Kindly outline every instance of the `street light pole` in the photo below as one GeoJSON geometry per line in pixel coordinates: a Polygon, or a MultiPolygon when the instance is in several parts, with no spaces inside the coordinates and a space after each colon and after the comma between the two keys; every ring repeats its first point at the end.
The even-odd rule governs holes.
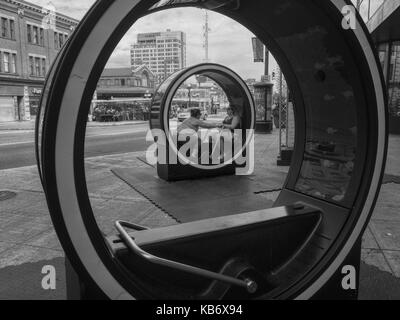
{"type": "Polygon", "coordinates": [[[269,51],[266,46],[265,49],[265,56],[264,75],[267,76],[268,76],[269,72],[269,51]]]}
{"type": "Polygon", "coordinates": [[[191,84],[189,84],[187,88],[188,88],[188,95],[189,99],[188,104],[189,102],[188,109],[189,109],[191,105],[191,84]]]}

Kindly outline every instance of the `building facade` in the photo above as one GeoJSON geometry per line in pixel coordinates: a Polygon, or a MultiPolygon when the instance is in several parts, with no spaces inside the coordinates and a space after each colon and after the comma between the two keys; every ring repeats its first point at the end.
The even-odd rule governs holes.
{"type": "Polygon", "coordinates": [[[0,0],[0,122],[24,120],[29,120],[36,114],[42,92],[45,77],[51,65],[59,51],[67,40],[69,36],[78,23],[78,21],[53,11],[24,1],[0,0]]]}
{"type": "Polygon", "coordinates": [[[155,83],[155,76],[148,67],[142,65],[133,70],[130,68],[114,68],[104,69],[97,86],[97,100],[110,100],[122,98],[146,98],[150,96],[154,93],[155,83]]]}
{"type": "Polygon", "coordinates": [[[184,32],[167,30],[166,32],[144,33],[138,34],[136,43],[131,46],[131,64],[133,69],[138,67],[144,64],[156,75],[157,83],[160,83],[171,74],[186,67],[186,35],[184,32]]]}
{"type": "Polygon", "coordinates": [[[367,0],[367,4],[375,5],[368,15],[364,19],[368,21],[367,26],[377,47],[378,53],[387,87],[389,114],[389,132],[400,134],[400,1],[396,0],[367,0]]]}

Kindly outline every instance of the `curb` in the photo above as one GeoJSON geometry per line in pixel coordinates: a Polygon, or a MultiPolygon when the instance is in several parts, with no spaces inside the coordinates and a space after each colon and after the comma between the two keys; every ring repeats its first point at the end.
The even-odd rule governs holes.
{"type": "MultiPolygon", "coordinates": [[[[89,123],[88,128],[97,127],[108,127],[125,126],[132,125],[130,126],[145,124],[149,122],[147,121],[139,121],[135,122],[129,122],[117,123],[119,122],[108,124],[97,124],[97,123],[90,125],[94,122],[87,122],[89,123]]],[[[31,127],[11,127],[2,127],[0,124],[0,131],[33,131],[35,130],[35,126],[31,127]]]]}

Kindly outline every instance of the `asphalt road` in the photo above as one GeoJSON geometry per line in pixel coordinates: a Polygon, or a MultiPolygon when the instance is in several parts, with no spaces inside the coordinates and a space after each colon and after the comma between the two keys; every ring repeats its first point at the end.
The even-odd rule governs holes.
{"type": "MultiPolygon", "coordinates": [[[[147,124],[100,127],[92,127],[87,129],[85,144],[85,157],[89,158],[98,156],[146,150],[148,144],[145,139],[148,128],[147,124]]],[[[34,132],[31,130],[22,131],[22,130],[0,131],[0,170],[28,166],[36,164],[34,136],[34,132]]]]}

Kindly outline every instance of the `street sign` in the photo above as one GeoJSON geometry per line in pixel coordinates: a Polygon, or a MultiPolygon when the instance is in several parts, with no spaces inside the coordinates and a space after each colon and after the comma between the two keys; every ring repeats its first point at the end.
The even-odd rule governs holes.
{"type": "Polygon", "coordinates": [[[254,37],[252,39],[253,52],[254,58],[254,62],[264,62],[264,46],[263,44],[258,38],[254,37]]]}

